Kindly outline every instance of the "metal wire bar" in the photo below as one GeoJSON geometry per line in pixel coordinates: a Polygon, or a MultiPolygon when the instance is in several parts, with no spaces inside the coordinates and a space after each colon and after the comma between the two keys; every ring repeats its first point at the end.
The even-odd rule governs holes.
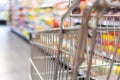
{"type": "Polygon", "coordinates": [[[120,8],[120,3],[113,3],[115,2],[111,3],[109,0],[108,2],[109,6],[112,7],[116,7],[120,8]]]}
{"type": "MultiPolygon", "coordinates": [[[[86,47],[87,33],[85,32],[88,32],[88,24],[90,17],[90,15],[92,8],[96,6],[96,4],[92,4],[94,5],[90,5],[92,6],[88,8],[87,7],[84,13],[82,14],[84,14],[82,18],[82,24],[81,31],[78,37],[78,41],[77,52],[75,56],[74,64],[73,67],[73,71],[72,80],[76,80],[77,73],[76,75],[76,73],[79,65],[81,65],[82,61],[83,61],[85,48],[86,47]],[[80,56],[79,54],[80,52],[80,56]]],[[[86,77],[87,80],[88,80],[89,76],[90,69],[91,65],[91,61],[88,67],[87,79],[86,77]]],[[[95,29],[95,33],[93,39],[93,40],[95,43],[96,35],[96,29],[95,29]]],[[[94,47],[94,43],[92,45],[93,47],[91,50],[93,53],[94,47]]],[[[92,60],[92,54],[90,57],[90,60],[92,60]]],[[[96,24],[99,22],[97,20],[97,23],[96,24]]],[[[96,27],[98,25],[94,26],[96,27]]]]}
{"type": "Polygon", "coordinates": [[[114,61],[115,61],[115,58],[117,53],[118,45],[120,42],[120,32],[119,30],[119,33],[118,37],[119,35],[117,42],[115,46],[115,50],[113,56],[110,67],[109,72],[107,78],[107,80],[109,80],[111,73],[114,61]]]}
{"type": "MultiPolygon", "coordinates": [[[[55,36],[53,32],[52,35],[52,43],[54,49],[54,38],[55,36]]],[[[53,63],[52,65],[51,63],[51,71],[49,72],[51,72],[53,71],[54,67],[53,63]]],[[[50,77],[51,75],[50,79],[52,80],[53,76],[53,74],[51,73],[50,77]]],[[[52,63],[54,60],[55,59],[51,58],[52,63]]],[[[53,50],[53,54],[56,54],[54,52],[53,50]]],[[[54,56],[50,56],[52,57],[54,56]]]]}
{"type": "Polygon", "coordinates": [[[39,76],[40,79],[43,80],[44,80],[36,67],[32,60],[33,59],[29,59],[32,65],[36,71],[39,76]]]}
{"type": "MultiPolygon", "coordinates": [[[[109,27],[107,24],[106,28],[107,28],[107,32],[106,33],[108,37],[108,41],[107,39],[108,43],[108,48],[109,46],[108,50],[108,54],[110,54],[110,46],[109,48],[110,44],[110,39],[108,27],[109,27]]],[[[107,18],[106,16],[105,20],[108,21],[108,16],[107,18]]],[[[108,25],[110,23],[107,22],[108,25]]],[[[109,61],[111,61],[110,59],[109,61]]],[[[110,58],[110,55],[109,56],[110,58]]]]}
{"type": "Polygon", "coordinates": [[[92,57],[94,53],[94,48],[96,39],[97,33],[97,31],[95,29],[93,32],[93,35],[91,47],[89,60],[88,67],[86,80],[89,80],[90,78],[90,71],[92,62],[92,58],[94,57],[92,57]]]}
{"type": "Polygon", "coordinates": [[[117,79],[118,80],[120,79],[120,71],[117,79]]]}
{"type": "Polygon", "coordinates": [[[61,20],[60,29],[59,42],[58,46],[59,44],[58,48],[58,52],[56,62],[55,71],[54,76],[54,80],[57,80],[58,73],[57,70],[58,72],[58,67],[59,57],[61,52],[60,51],[63,40],[63,28],[62,30],[63,26],[64,19],[71,11],[72,10],[76,7],[76,4],[77,6],[80,2],[80,0],[75,0],[72,5],[69,9],[63,16],[61,20]]]}

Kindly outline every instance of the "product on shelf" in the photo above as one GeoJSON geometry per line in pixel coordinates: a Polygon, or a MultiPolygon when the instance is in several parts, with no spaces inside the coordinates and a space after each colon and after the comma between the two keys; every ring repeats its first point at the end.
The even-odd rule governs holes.
{"type": "Polygon", "coordinates": [[[54,19],[53,22],[54,26],[53,24],[53,28],[59,28],[60,24],[60,21],[56,19],[54,19]]]}
{"type": "Polygon", "coordinates": [[[46,21],[46,22],[49,26],[53,26],[54,24],[54,18],[52,17],[47,17],[45,21],[46,21]]]}
{"type": "Polygon", "coordinates": [[[119,74],[120,72],[120,66],[117,66],[117,68],[115,72],[117,73],[115,74],[119,74]]]}
{"type": "Polygon", "coordinates": [[[61,16],[68,10],[68,2],[66,1],[62,1],[60,2],[59,2],[55,5],[53,13],[58,15],[61,16]]]}
{"type": "Polygon", "coordinates": [[[34,14],[34,10],[33,6],[30,6],[33,4],[32,1],[26,0],[14,0],[11,5],[12,5],[12,7],[13,13],[12,11],[13,19],[13,24],[11,25],[15,26],[11,28],[15,31],[15,32],[19,34],[28,40],[29,40],[29,35],[30,31],[31,31],[35,30],[34,26],[33,22],[34,24],[34,20],[36,16],[34,14]]]}
{"type": "MultiPolygon", "coordinates": [[[[102,34],[102,36],[99,35],[101,34],[97,35],[97,36],[95,49],[98,51],[104,50],[103,51],[107,54],[112,54],[113,55],[115,51],[115,48],[116,44],[115,44],[118,38],[119,32],[114,32],[116,33],[112,32],[110,32],[102,34]],[[115,41],[115,39],[116,39],[116,40],[115,41]]],[[[117,53],[117,57],[120,57],[120,42],[118,45],[117,53]]],[[[99,52],[99,54],[100,54],[100,53],[99,52]]]]}
{"type": "Polygon", "coordinates": [[[80,4],[81,13],[83,13],[84,9],[85,10],[87,2],[86,0],[82,0],[80,4]]]}

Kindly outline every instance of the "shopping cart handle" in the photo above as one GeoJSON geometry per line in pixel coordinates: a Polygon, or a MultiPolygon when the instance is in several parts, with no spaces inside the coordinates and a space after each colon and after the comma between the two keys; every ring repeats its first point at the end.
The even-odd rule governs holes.
{"type": "MultiPolygon", "coordinates": [[[[90,52],[90,55],[88,65],[88,69],[86,75],[86,80],[89,80],[90,78],[90,73],[92,62],[92,57],[93,59],[95,45],[97,34],[97,30],[99,19],[106,13],[107,13],[110,8],[110,2],[106,0],[94,0],[92,3],[92,5],[88,5],[84,12],[83,16],[81,17],[83,17],[82,20],[82,28],[81,28],[83,32],[79,32],[81,33],[79,34],[85,35],[81,37],[82,38],[78,40],[82,42],[77,44],[79,44],[79,47],[81,45],[83,46],[79,48],[81,48],[80,51],[77,52],[78,55],[80,52],[80,57],[79,57],[81,61],[84,56],[84,52],[85,54],[84,49],[87,47],[85,46],[84,46],[87,40],[87,33],[85,32],[88,32],[88,27],[91,16],[90,15],[92,10],[94,9],[96,11],[95,22],[93,28],[92,26],[93,32],[91,33],[93,33],[92,37],[92,41],[90,45],[91,46],[90,50],[89,54],[90,52]]],[[[78,36],[80,37],[82,35],[78,36]]],[[[81,63],[82,62],[78,63],[81,64],[81,63]]],[[[76,78],[72,79],[75,80],[75,79],[76,78]]],[[[75,74],[75,71],[74,72],[75,74]]]]}
{"type": "Polygon", "coordinates": [[[66,13],[62,16],[61,21],[60,27],[62,30],[63,26],[64,20],[73,9],[78,5],[79,5],[79,4],[81,0],[74,0],[71,6],[66,13]]]}

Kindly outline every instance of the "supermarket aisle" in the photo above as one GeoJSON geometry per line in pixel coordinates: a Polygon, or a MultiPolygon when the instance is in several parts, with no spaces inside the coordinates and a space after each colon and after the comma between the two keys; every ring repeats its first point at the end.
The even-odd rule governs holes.
{"type": "Polygon", "coordinates": [[[30,48],[29,44],[28,44],[20,38],[13,33],[10,32],[10,28],[6,27],[1,27],[0,25],[0,80],[29,80],[29,75],[28,77],[29,69],[29,60],[28,60],[30,53],[30,48]]]}

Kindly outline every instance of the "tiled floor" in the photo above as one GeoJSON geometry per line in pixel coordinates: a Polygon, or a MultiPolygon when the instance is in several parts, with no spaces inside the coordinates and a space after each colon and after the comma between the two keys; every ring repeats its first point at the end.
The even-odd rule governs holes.
{"type": "Polygon", "coordinates": [[[13,33],[10,32],[10,28],[2,26],[0,26],[0,80],[29,80],[29,72],[30,68],[29,70],[30,65],[29,63],[30,49],[30,45],[20,38],[13,33]]]}

